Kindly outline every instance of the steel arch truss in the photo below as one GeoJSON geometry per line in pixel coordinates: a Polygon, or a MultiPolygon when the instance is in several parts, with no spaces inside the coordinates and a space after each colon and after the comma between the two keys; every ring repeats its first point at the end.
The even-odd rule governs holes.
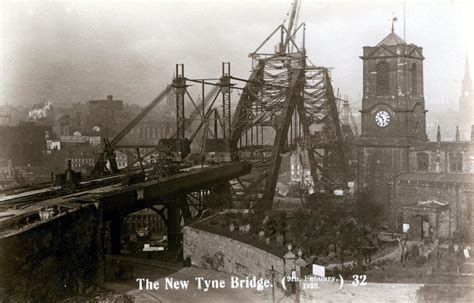
{"type": "Polygon", "coordinates": [[[236,201],[241,201],[245,206],[260,209],[268,209],[272,207],[282,156],[299,145],[307,150],[312,180],[308,187],[324,189],[340,186],[347,181],[347,164],[336,99],[334,95],[328,70],[322,67],[307,66],[304,51],[289,54],[255,57],[255,67],[244,88],[233,118],[231,145],[234,159],[245,159],[251,161],[253,165],[252,173],[232,182],[234,196],[236,201]]]}

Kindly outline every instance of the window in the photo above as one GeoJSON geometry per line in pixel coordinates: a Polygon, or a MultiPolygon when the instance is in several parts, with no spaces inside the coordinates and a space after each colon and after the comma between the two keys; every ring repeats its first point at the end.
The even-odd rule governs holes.
{"type": "Polygon", "coordinates": [[[418,153],[417,156],[417,170],[422,172],[425,171],[425,172],[429,170],[429,155],[426,153],[418,153]]]}
{"type": "Polygon", "coordinates": [[[389,94],[389,64],[386,62],[381,62],[377,64],[377,79],[376,83],[377,87],[377,96],[384,96],[389,94]]]}
{"type": "Polygon", "coordinates": [[[417,73],[417,67],[415,63],[414,64],[413,62],[411,71],[412,75],[411,74],[412,81],[411,86],[412,95],[417,95],[418,93],[417,73]]]}
{"type": "Polygon", "coordinates": [[[462,172],[463,156],[460,152],[450,153],[449,159],[450,171],[453,172],[462,172]]]}

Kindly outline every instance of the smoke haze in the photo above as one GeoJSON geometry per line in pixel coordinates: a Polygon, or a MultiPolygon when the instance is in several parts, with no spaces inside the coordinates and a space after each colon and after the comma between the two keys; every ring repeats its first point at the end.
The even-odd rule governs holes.
{"type": "MultiPolygon", "coordinates": [[[[290,8],[291,0],[285,1],[144,1],[126,2],[108,1],[70,2],[2,1],[1,20],[1,88],[0,104],[36,104],[41,98],[56,103],[84,102],[90,99],[102,99],[109,93],[126,102],[145,104],[152,100],[172,78],[175,64],[184,62],[187,76],[192,78],[219,77],[221,61],[232,62],[232,75],[247,78],[251,67],[249,55],[284,19],[290,8]]],[[[376,44],[389,33],[392,13],[399,18],[395,26],[397,34],[403,38],[403,2],[319,2],[302,0],[300,22],[306,22],[308,55],[315,64],[334,68],[333,73],[334,86],[357,103],[360,103],[362,83],[362,63],[359,57],[363,46],[376,44]]],[[[456,106],[460,94],[466,52],[470,52],[474,63],[473,44],[471,30],[474,26],[471,15],[474,7],[470,2],[442,1],[433,3],[408,1],[406,5],[406,35],[408,43],[414,43],[424,48],[424,76],[427,105],[448,102],[456,106]]]]}

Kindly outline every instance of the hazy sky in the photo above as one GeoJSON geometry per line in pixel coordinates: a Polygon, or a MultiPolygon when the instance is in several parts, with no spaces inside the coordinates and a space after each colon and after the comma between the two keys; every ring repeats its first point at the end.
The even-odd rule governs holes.
{"type": "MultiPolygon", "coordinates": [[[[0,104],[26,104],[37,103],[43,98],[52,102],[84,102],[90,99],[99,99],[110,93],[124,101],[145,104],[152,100],[172,78],[175,63],[185,63],[186,76],[193,78],[219,77],[222,61],[231,61],[234,76],[248,78],[251,62],[248,56],[275,27],[282,23],[290,7],[291,0],[255,1],[124,1],[9,1],[1,0],[1,71],[0,104]]],[[[343,94],[359,102],[362,88],[362,46],[374,46],[389,33],[392,14],[399,17],[395,27],[396,33],[403,38],[403,2],[381,1],[366,2],[354,1],[318,1],[302,0],[300,21],[307,24],[307,50],[312,61],[318,65],[333,67],[334,86],[339,88],[343,94]]],[[[424,70],[426,105],[449,102],[456,107],[464,70],[465,54],[469,53],[474,67],[473,15],[474,7],[472,2],[446,1],[406,1],[406,38],[408,43],[414,43],[424,48],[424,70]]]]}

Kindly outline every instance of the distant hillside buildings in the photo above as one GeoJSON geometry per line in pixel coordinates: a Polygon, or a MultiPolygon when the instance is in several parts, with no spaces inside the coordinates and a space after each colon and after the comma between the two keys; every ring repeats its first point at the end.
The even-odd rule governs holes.
{"type": "MultiPolygon", "coordinates": [[[[131,121],[143,108],[142,106],[126,104],[121,100],[114,99],[112,95],[108,95],[106,99],[96,100],[91,100],[86,103],[77,103],[67,106],[57,106],[53,112],[53,106],[50,102],[32,107],[20,107],[6,106],[2,112],[0,130],[0,184],[13,167],[24,174],[34,175],[34,178],[29,178],[31,182],[47,181],[51,180],[51,173],[58,173],[64,170],[69,159],[74,170],[81,171],[87,176],[93,167],[99,152],[102,150],[102,139],[106,137],[111,138],[131,121]],[[13,111],[13,124],[10,116],[13,111]]],[[[160,138],[172,136],[175,123],[171,115],[173,111],[168,107],[173,105],[172,96],[163,104],[163,108],[152,111],[122,140],[121,144],[128,145],[157,145],[160,138]]],[[[119,168],[127,167],[127,153],[119,153],[117,157],[119,168]]]]}
{"type": "Polygon", "coordinates": [[[16,166],[38,166],[44,164],[42,156],[47,147],[45,142],[51,133],[51,127],[38,125],[33,122],[23,122],[16,126],[0,126],[0,159],[11,160],[16,166]]]}

